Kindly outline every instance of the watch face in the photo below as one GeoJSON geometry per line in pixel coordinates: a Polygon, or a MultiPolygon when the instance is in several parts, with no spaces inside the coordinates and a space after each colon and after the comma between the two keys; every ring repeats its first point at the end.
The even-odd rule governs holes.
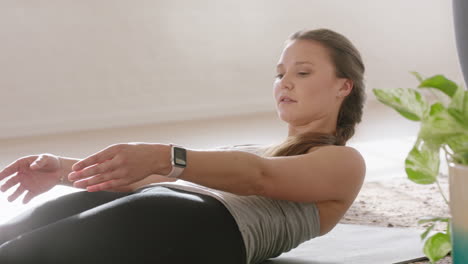
{"type": "Polygon", "coordinates": [[[174,147],[174,161],[175,165],[179,166],[180,167],[186,167],[186,151],[184,148],[174,147]]]}

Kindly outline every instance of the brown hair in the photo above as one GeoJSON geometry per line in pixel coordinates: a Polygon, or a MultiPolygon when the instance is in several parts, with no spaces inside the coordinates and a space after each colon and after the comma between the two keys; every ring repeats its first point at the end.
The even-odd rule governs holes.
{"type": "Polygon", "coordinates": [[[263,156],[267,156],[271,157],[278,156],[288,156],[304,154],[311,148],[316,146],[333,145],[340,145],[344,146],[349,139],[354,135],[356,124],[361,122],[364,103],[366,98],[365,87],[363,79],[365,68],[360,53],[348,39],[342,35],[329,29],[318,29],[314,30],[301,30],[290,35],[285,44],[287,44],[295,40],[307,40],[316,41],[322,44],[329,52],[330,58],[335,67],[335,75],[339,78],[347,78],[353,81],[353,87],[351,92],[344,99],[340,107],[337,122],[336,134],[330,134],[315,132],[309,132],[289,137],[282,143],[275,145],[271,145],[264,149],[263,156]]]}

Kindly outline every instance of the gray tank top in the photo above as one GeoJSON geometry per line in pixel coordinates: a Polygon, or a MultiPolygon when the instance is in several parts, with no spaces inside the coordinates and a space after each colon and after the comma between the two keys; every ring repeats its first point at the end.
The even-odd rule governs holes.
{"type": "MultiPolygon", "coordinates": [[[[255,195],[243,196],[200,185],[179,179],[179,180],[172,182],[155,183],[140,187],[137,191],[155,186],[164,186],[208,195],[222,202],[232,215],[238,226],[244,241],[246,252],[246,264],[252,264],[259,263],[267,259],[277,257],[283,253],[289,251],[304,242],[318,236],[320,232],[320,225],[319,212],[315,203],[305,203],[274,199],[255,195]]],[[[215,149],[244,151],[260,155],[264,149],[258,145],[249,144],[224,147],[219,147],[215,149]]]]}

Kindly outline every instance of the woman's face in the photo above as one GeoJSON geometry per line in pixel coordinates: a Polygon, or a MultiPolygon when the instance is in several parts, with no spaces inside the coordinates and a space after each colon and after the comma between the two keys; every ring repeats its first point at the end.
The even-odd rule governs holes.
{"type": "Polygon", "coordinates": [[[346,91],[342,88],[347,79],[335,77],[335,69],[326,49],[323,45],[318,42],[309,40],[296,40],[289,43],[284,49],[280,57],[277,67],[277,75],[274,82],[274,96],[276,100],[276,106],[279,117],[293,127],[298,128],[295,130],[308,130],[327,133],[336,131],[336,120],[339,108],[343,99],[337,96],[346,96],[350,91],[346,91]],[[285,95],[296,101],[292,103],[282,102],[280,100],[282,95],[285,95]]]}

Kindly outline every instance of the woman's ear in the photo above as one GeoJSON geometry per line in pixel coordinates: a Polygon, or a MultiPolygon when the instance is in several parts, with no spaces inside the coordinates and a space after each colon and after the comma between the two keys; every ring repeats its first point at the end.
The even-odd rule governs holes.
{"type": "Polygon", "coordinates": [[[344,97],[348,96],[351,92],[353,88],[353,81],[350,79],[343,79],[344,81],[341,87],[338,92],[337,96],[340,97],[344,97]]]}

